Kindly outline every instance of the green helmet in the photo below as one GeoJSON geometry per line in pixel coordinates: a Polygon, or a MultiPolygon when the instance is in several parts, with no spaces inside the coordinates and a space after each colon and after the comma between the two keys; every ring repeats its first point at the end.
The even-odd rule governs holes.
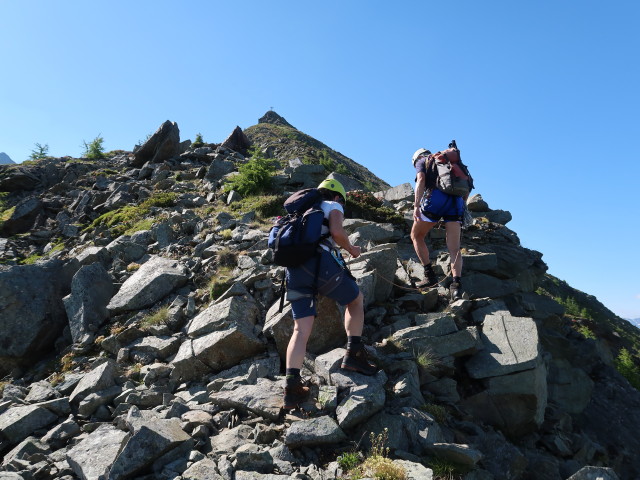
{"type": "Polygon", "coordinates": [[[323,188],[335,192],[343,197],[343,198],[346,203],[346,192],[342,184],[338,181],[334,179],[328,178],[319,184],[317,188],[323,188]]]}

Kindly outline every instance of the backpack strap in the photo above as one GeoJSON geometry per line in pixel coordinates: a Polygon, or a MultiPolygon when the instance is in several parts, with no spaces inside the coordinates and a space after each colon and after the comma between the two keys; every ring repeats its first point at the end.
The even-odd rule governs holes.
{"type": "Polygon", "coordinates": [[[278,312],[281,313],[283,309],[284,305],[286,288],[286,269],[282,269],[282,273],[280,291],[279,293],[280,297],[280,301],[279,308],[278,312]]]}

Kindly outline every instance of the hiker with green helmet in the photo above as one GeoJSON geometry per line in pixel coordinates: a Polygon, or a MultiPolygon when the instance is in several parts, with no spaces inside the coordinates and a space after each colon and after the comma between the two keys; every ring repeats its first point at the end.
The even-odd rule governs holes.
{"type": "Polygon", "coordinates": [[[284,409],[293,409],[309,397],[309,387],[303,383],[300,373],[306,352],[306,346],[314,324],[317,303],[316,292],[328,297],[346,307],[344,324],[348,339],[347,352],[342,361],[341,368],[369,375],[375,374],[378,369],[370,360],[361,338],[364,324],[364,307],[363,296],[352,275],[348,270],[340,252],[341,247],[356,259],[361,253],[360,247],[352,245],[343,226],[346,192],[342,184],[337,180],[328,178],[317,186],[322,196],[320,207],[324,213],[323,232],[326,236],[319,244],[317,254],[298,267],[286,268],[287,298],[291,303],[294,321],[294,328],[286,353],[286,379],[284,401],[284,409]]]}
{"type": "MultiPolygon", "coordinates": [[[[461,276],[462,272],[462,256],[460,251],[461,237],[461,229],[464,217],[466,197],[445,193],[438,187],[437,178],[436,158],[442,151],[432,155],[428,149],[420,148],[414,153],[412,160],[416,173],[415,198],[413,216],[414,221],[411,231],[411,239],[416,253],[424,268],[424,280],[417,284],[417,288],[430,288],[437,287],[439,282],[431,264],[428,248],[425,241],[430,230],[440,221],[444,221],[446,233],[446,243],[450,256],[453,281],[450,286],[450,296],[452,301],[462,298],[463,293],[461,276]]],[[[473,188],[472,179],[467,175],[470,188],[473,188]]],[[[457,152],[459,163],[459,152],[456,147],[451,153],[457,152]]]]}

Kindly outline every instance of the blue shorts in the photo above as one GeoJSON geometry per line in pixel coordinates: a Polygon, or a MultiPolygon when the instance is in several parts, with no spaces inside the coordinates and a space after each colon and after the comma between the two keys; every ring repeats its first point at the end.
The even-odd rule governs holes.
{"type": "Polygon", "coordinates": [[[287,282],[287,299],[291,303],[294,319],[317,315],[317,299],[314,295],[314,291],[334,300],[341,305],[345,305],[356,299],[359,294],[359,287],[346,269],[341,266],[328,251],[321,249],[319,256],[312,257],[299,267],[287,268],[286,276],[287,282]],[[317,288],[313,289],[317,265],[318,269],[317,288]]]}
{"type": "Polygon", "coordinates": [[[422,220],[435,223],[442,219],[445,222],[457,221],[462,223],[464,214],[464,201],[462,197],[447,194],[437,189],[433,189],[429,197],[425,198],[422,203],[420,211],[422,220]]]}

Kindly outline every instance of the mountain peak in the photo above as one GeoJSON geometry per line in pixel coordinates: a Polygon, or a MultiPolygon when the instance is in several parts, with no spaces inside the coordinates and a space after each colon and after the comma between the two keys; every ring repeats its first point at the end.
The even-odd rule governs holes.
{"type": "Polygon", "coordinates": [[[295,128],[290,124],[281,116],[277,114],[274,110],[269,110],[259,119],[259,123],[268,123],[278,125],[289,126],[287,127],[295,128]]]}
{"type": "Polygon", "coordinates": [[[0,152],[0,164],[13,164],[15,163],[6,153],[2,152],[0,152]]]}

